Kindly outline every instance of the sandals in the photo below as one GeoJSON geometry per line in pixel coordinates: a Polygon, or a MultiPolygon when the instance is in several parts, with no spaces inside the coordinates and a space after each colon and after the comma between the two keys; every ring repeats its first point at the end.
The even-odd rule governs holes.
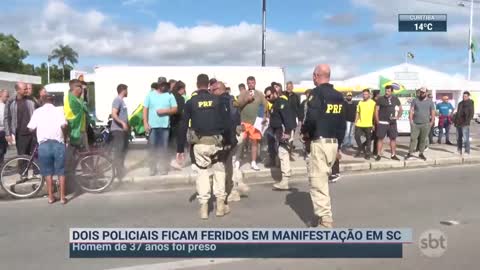
{"type": "MultiPolygon", "coordinates": [[[[48,204],[52,204],[56,202],[58,200],[55,198],[51,199],[53,200],[49,199],[48,202],[48,204]]],[[[68,199],[66,198],[60,200],[63,205],[67,204],[68,203],[68,199]]]]}

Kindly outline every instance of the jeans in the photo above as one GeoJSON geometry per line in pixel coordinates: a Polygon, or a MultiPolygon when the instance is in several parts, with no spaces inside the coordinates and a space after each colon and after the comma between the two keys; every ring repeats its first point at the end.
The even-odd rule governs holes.
{"type": "Polygon", "coordinates": [[[157,171],[157,164],[160,163],[162,173],[168,172],[168,165],[167,158],[168,152],[169,128],[152,128],[150,132],[149,138],[150,152],[150,169],[153,173],[157,171]]]}
{"type": "Polygon", "coordinates": [[[363,150],[365,154],[369,155],[371,150],[372,129],[371,127],[356,127],[355,130],[355,138],[358,148],[358,152],[360,152],[363,150]],[[361,143],[361,138],[363,135],[366,139],[365,143],[361,143]]]}
{"type": "Polygon", "coordinates": [[[66,154],[65,146],[63,143],[53,140],[48,140],[40,144],[38,148],[38,158],[40,165],[41,176],[65,176],[65,152],[66,154]]]}
{"type": "MultiPolygon", "coordinates": [[[[33,134],[29,134],[23,135],[17,134],[15,137],[16,142],[17,154],[20,155],[31,155],[33,151],[36,144],[36,139],[34,135],[33,134]]],[[[28,166],[28,162],[26,161],[20,161],[19,164],[20,171],[23,172],[26,168],[28,166]]],[[[35,174],[39,173],[35,168],[34,172],[35,174]]]]}
{"type": "Polygon", "coordinates": [[[446,119],[442,129],[439,126],[439,130],[438,143],[441,143],[444,132],[444,128],[445,130],[445,132],[446,142],[450,142],[449,135],[450,128],[450,124],[449,123],[446,119]]]}
{"type": "Polygon", "coordinates": [[[418,143],[419,153],[423,153],[426,147],[428,140],[428,136],[431,128],[430,123],[426,123],[428,124],[415,124],[411,125],[411,131],[410,146],[409,153],[413,153],[416,149],[418,143]]]}
{"type": "Polygon", "coordinates": [[[466,126],[462,127],[457,127],[457,148],[459,152],[461,152],[464,144],[465,144],[465,153],[470,154],[470,126],[466,126]]]}
{"type": "Polygon", "coordinates": [[[346,130],[344,139],[343,144],[344,147],[352,146],[352,131],[354,126],[352,122],[347,121],[346,124],[346,130]]]}
{"type": "Polygon", "coordinates": [[[113,164],[116,171],[116,175],[121,178],[125,172],[125,168],[124,163],[128,147],[129,142],[128,137],[129,135],[127,131],[118,130],[114,130],[112,133],[112,144],[113,160],[113,164]]]}

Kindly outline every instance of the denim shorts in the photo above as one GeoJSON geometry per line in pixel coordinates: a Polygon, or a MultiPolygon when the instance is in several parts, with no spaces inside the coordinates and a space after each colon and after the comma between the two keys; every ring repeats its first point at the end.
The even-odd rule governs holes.
{"type": "Polygon", "coordinates": [[[49,140],[40,144],[38,150],[38,158],[40,165],[40,172],[42,176],[54,176],[52,175],[61,176],[65,176],[65,146],[64,144],[54,140],[49,140]]]}

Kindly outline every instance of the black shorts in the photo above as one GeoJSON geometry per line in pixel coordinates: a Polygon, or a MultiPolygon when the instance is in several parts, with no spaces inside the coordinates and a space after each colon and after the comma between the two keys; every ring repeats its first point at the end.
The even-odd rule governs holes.
{"type": "Polygon", "coordinates": [[[381,140],[385,138],[388,134],[389,139],[396,139],[398,136],[397,124],[395,123],[393,124],[378,124],[377,127],[376,132],[377,138],[381,140]]]}

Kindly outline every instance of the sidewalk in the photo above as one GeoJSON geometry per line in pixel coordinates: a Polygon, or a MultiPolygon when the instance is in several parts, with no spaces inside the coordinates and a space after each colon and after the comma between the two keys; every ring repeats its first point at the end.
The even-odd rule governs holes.
{"type": "MultiPolygon", "coordinates": [[[[403,143],[397,146],[397,155],[402,161],[396,161],[390,160],[390,155],[388,143],[384,146],[385,150],[381,161],[377,162],[373,158],[368,161],[363,158],[354,158],[353,155],[356,150],[350,149],[342,154],[342,158],[340,162],[340,169],[341,173],[347,173],[351,172],[402,169],[407,168],[430,167],[480,163],[480,141],[473,141],[471,147],[471,155],[467,156],[459,156],[456,151],[456,146],[433,144],[425,154],[427,161],[416,159],[405,161],[403,157],[408,153],[408,146],[403,143]]],[[[128,173],[123,182],[145,185],[146,188],[161,187],[172,187],[172,185],[186,185],[195,184],[196,174],[192,169],[189,163],[185,168],[180,171],[172,168],[168,175],[149,177],[149,170],[147,166],[147,157],[148,159],[147,145],[137,144],[129,151],[126,162],[128,173]]],[[[279,169],[268,169],[259,163],[260,171],[252,171],[248,163],[244,163],[241,167],[242,174],[245,182],[258,182],[268,180],[280,180],[280,173],[279,169]]],[[[294,156],[295,161],[291,163],[293,177],[302,177],[307,175],[306,164],[300,153],[296,152],[294,156]]]]}

